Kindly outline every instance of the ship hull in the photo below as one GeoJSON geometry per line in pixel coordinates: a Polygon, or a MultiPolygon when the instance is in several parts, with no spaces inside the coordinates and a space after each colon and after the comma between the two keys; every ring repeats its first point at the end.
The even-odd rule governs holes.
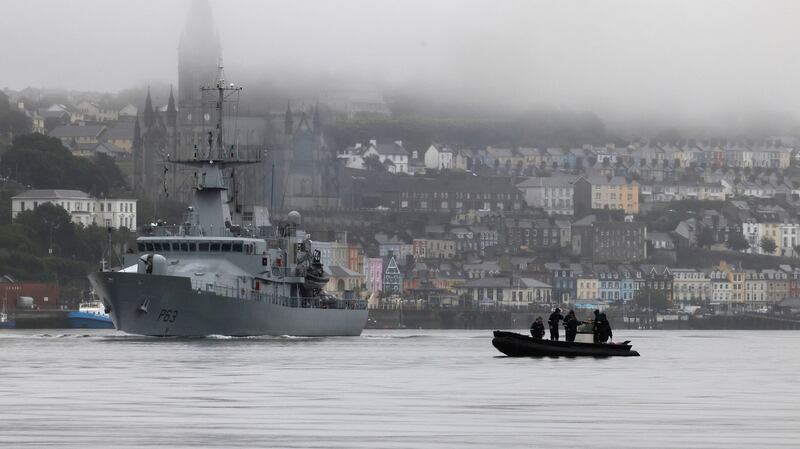
{"type": "Polygon", "coordinates": [[[240,336],[272,335],[319,336],[359,336],[367,322],[367,309],[328,309],[293,307],[261,301],[224,296],[209,292],[193,290],[189,278],[135,273],[109,272],[96,272],[89,275],[90,281],[99,297],[110,309],[109,313],[116,329],[132,334],[155,336],[198,336],[217,335],[240,336]]]}

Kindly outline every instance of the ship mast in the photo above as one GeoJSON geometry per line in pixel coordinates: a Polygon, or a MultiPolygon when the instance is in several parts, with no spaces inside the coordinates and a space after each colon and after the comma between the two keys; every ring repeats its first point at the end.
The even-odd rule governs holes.
{"type": "MultiPolygon", "coordinates": [[[[224,104],[226,98],[234,94],[238,94],[242,88],[231,83],[227,86],[225,82],[224,67],[220,57],[217,79],[214,86],[202,86],[200,91],[207,92],[217,91],[216,109],[217,113],[216,138],[216,143],[217,159],[223,159],[225,154],[224,143],[224,104]]],[[[214,157],[212,148],[209,148],[209,159],[213,160],[214,157]]]]}

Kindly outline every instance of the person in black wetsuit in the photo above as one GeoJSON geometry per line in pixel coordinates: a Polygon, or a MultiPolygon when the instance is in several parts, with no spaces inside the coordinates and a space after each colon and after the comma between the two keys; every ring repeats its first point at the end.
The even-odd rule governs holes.
{"type": "Polygon", "coordinates": [[[563,315],[559,312],[561,312],[559,308],[556,308],[553,313],[551,313],[548,320],[550,335],[550,340],[559,340],[559,321],[563,320],[563,315]]]}
{"type": "Polygon", "coordinates": [[[545,336],[545,331],[541,315],[532,323],[530,330],[531,335],[534,339],[541,340],[545,336]]]}
{"type": "Polygon", "coordinates": [[[612,332],[610,324],[605,313],[602,313],[598,310],[594,310],[594,316],[595,314],[593,325],[594,343],[604,343],[609,340],[612,336],[612,332]]]}
{"type": "Polygon", "coordinates": [[[566,341],[570,342],[574,342],[576,337],[577,331],[577,327],[582,323],[576,317],[574,311],[570,310],[563,320],[563,324],[565,329],[565,335],[566,341]]]}

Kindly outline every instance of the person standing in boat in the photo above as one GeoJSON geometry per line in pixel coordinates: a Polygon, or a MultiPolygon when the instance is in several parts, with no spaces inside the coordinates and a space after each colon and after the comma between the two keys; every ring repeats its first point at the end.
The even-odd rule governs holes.
{"type": "Polygon", "coordinates": [[[540,315],[532,324],[530,329],[531,335],[534,339],[540,340],[544,338],[545,332],[543,323],[543,319],[540,315]]]}
{"type": "Polygon", "coordinates": [[[612,332],[610,324],[605,313],[601,313],[599,310],[595,310],[594,313],[595,317],[594,318],[593,327],[594,343],[604,343],[609,340],[612,336],[612,332]]]}
{"type": "Polygon", "coordinates": [[[550,340],[559,340],[559,321],[562,321],[564,318],[561,313],[560,308],[556,308],[553,313],[551,313],[548,320],[550,335],[550,340]]]}
{"type": "Polygon", "coordinates": [[[570,342],[574,342],[576,337],[577,331],[577,327],[581,324],[581,321],[577,320],[576,316],[573,310],[570,310],[563,320],[563,324],[565,329],[565,337],[566,341],[570,342]]]}

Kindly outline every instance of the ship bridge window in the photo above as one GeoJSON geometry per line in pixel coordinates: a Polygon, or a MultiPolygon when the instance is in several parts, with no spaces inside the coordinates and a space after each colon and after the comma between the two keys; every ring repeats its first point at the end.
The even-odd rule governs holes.
{"type": "Polygon", "coordinates": [[[144,243],[138,242],[137,243],[137,248],[139,252],[143,252],[145,251],[145,247],[144,243]]]}
{"type": "Polygon", "coordinates": [[[181,251],[188,252],[189,250],[189,244],[187,243],[180,243],[180,245],[181,251]]]}
{"type": "Polygon", "coordinates": [[[181,251],[180,244],[176,242],[173,242],[172,245],[172,251],[181,251]]]}
{"type": "Polygon", "coordinates": [[[222,243],[221,246],[221,251],[226,252],[230,252],[231,250],[231,243],[222,243]]]}
{"type": "Polygon", "coordinates": [[[154,249],[153,243],[145,243],[145,247],[147,251],[153,251],[154,249]]]}
{"type": "Polygon", "coordinates": [[[232,248],[233,252],[242,252],[243,250],[243,243],[241,242],[235,242],[234,244],[233,242],[232,248]]]}
{"type": "Polygon", "coordinates": [[[187,245],[189,245],[189,251],[192,252],[196,251],[196,244],[193,242],[191,242],[187,245]]]}
{"type": "Polygon", "coordinates": [[[214,243],[210,243],[210,251],[214,251],[215,252],[220,251],[220,243],[216,242],[212,242],[214,243]]]}
{"type": "Polygon", "coordinates": [[[209,251],[209,244],[207,243],[199,243],[198,246],[198,250],[202,252],[203,251],[209,251]]]}

